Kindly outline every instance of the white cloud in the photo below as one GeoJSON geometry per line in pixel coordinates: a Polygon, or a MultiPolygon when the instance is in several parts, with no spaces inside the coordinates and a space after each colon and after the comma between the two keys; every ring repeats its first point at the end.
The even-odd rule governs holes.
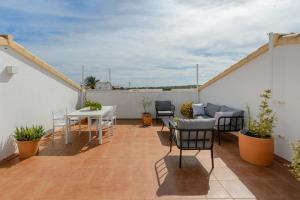
{"type": "MultiPolygon", "coordinates": [[[[85,64],[88,73],[95,75],[104,79],[107,68],[111,68],[113,81],[117,84],[126,85],[129,81],[134,85],[170,85],[191,84],[195,83],[195,71],[194,66],[199,62],[201,82],[204,82],[258,47],[267,41],[267,32],[300,32],[300,15],[298,11],[300,2],[296,0],[285,0],[281,1],[269,0],[263,1],[257,0],[247,1],[243,0],[237,1],[221,0],[215,1],[193,0],[166,0],[162,1],[105,1],[100,3],[85,1],[83,7],[87,5],[87,10],[79,11],[60,1],[43,4],[37,3],[33,7],[17,2],[5,5],[10,8],[35,15],[45,15],[53,17],[65,17],[75,19],[75,21],[64,20],[60,21],[51,20],[48,26],[54,30],[61,30],[64,34],[50,34],[41,41],[26,43],[27,47],[53,65],[76,80],[80,80],[80,65],[85,64]],[[95,6],[88,6],[87,2],[95,6]]],[[[28,27],[45,27],[39,19],[30,21],[28,27]]]]}

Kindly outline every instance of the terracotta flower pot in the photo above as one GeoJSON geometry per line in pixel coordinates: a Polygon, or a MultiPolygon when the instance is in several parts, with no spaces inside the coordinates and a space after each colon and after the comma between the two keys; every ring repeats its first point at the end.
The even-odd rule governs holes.
{"type": "Polygon", "coordinates": [[[39,140],[35,140],[37,141],[16,141],[17,145],[18,145],[19,153],[20,158],[26,158],[36,155],[36,154],[38,151],[39,147],[38,142],[39,144],[39,140]]]}
{"type": "Polygon", "coordinates": [[[152,124],[152,117],[150,113],[143,113],[142,116],[143,125],[146,126],[151,126],[152,124]]]}
{"type": "Polygon", "coordinates": [[[252,164],[254,164],[260,166],[268,166],[272,165],[273,158],[274,154],[274,138],[259,138],[253,137],[240,133],[239,134],[239,150],[241,158],[246,161],[252,164]]]}

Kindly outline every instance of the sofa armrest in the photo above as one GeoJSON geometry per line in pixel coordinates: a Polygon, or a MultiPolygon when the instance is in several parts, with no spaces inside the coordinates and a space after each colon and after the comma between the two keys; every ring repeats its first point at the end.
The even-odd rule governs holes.
{"type": "Polygon", "coordinates": [[[219,117],[216,127],[218,131],[223,132],[239,131],[239,130],[243,129],[244,125],[244,116],[221,116],[223,117],[219,117]],[[229,123],[225,123],[229,121],[227,120],[230,120],[229,123]]]}
{"type": "Polygon", "coordinates": [[[175,105],[171,104],[171,111],[174,112],[175,112],[175,105]]]}

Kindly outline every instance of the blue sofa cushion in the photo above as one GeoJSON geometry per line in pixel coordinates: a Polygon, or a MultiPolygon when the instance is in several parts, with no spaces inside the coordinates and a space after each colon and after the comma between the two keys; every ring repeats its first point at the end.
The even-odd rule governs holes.
{"type": "Polygon", "coordinates": [[[206,108],[205,106],[205,111],[206,115],[212,118],[214,118],[216,112],[219,112],[221,108],[221,106],[210,103],[207,103],[206,108]]]}
{"type": "Polygon", "coordinates": [[[232,108],[224,105],[223,104],[220,108],[220,112],[233,112],[232,116],[244,116],[244,111],[239,109],[232,108]]]}

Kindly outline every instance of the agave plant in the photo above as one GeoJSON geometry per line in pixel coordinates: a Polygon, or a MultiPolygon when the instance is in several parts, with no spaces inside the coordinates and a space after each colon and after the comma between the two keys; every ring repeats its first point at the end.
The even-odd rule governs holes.
{"type": "Polygon", "coordinates": [[[41,126],[34,126],[30,127],[25,126],[27,127],[20,126],[22,127],[16,127],[15,132],[14,130],[14,135],[13,135],[17,141],[32,141],[39,140],[45,133],[44,128],[41,126]]]}

